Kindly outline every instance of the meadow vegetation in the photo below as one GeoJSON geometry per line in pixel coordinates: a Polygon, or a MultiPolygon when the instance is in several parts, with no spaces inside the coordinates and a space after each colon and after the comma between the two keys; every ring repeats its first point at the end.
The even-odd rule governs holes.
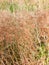
{"type": "Polygon", "coordinates": [[[32,0],[33,1],[29,0],[23,0],[25,1],[21,4],[23,5],[19,4],[19,1],[16,2],[12,1],[8,2],[6,1],[0,2],[0,65],[49,65],[49,7],[48,0],[47,1],[46,3],[46,0],[40,0],[42,1],[38,0],[40,1],[37,0],[36,2],[32,3],[34,1],[32,0]]]}

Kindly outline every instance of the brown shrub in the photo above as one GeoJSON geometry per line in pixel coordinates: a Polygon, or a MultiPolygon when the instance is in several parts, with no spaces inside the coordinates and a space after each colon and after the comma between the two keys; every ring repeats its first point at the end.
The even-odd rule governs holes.
{"type": "MultiPolygon", "coordinates": [[[[36,41],[37,39],[38,41],[37,36],[39,34],[39,40],[41,36],[45,37],[43,36],[46,36],[44,35],[49,36],[49,30],[48,32],[49,28],[45,27],[48,25],[49,15],[48,16],[47,12],[43,12],[45,13],[41,12],[36,14],[37,13],[33,14],[30,14],[30,12],[22,11],[24,12],[16,12],[15,15],[10,13],[11,12],[5,11],[0,11],[0,48],[1,54],[0,52],[1,56],[1,65],[4,65],[6,63],[4,62],[5,60],[7,65],[9,64],[7,63],[13,63],[13,65],[15,64],[16,65],[17,62],[15,62],[18,61],[18,64],[21,65],[37,65],[35,64],[39,61],[35,59],[35,57],[37,54],[37,44],[36,46],[37,41],[36,41]],[[7,60],[10,59],[10,61],[7,60]],[[38,32],[40,33],[36,33],[38,32]],[[16,61],[14,60],[16,59],[16,61]]],[[[44,41],[45,41],[45,39],[47,44],[49,41],[47,43],[47,40],[49,40],[48,38],[46,39],[44,37],[44,41]]]]}

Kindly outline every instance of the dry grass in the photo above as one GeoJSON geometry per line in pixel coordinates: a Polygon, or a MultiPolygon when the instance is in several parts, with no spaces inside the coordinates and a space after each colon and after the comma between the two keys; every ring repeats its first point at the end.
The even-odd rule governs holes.
{"type": "MultiPolygon", "coordinates": [[[[2,2],[0,5],[0,65],[49,65],[49,9],[48,11],[46,6],[46,9],[42,7],[43,8],[38,8],[37,9],[37,5],[34,4],[38,2],[36,2],[33,4],[30,3],[33,1],[28,2],[30,1],[26,0],[28,1],[25,1],[25,5],[23,0],[21,3],[21,0],[20,0],[16,3],[2,2]],[[24,4],[24,5],[21,6],[21,4],[24,4]],[[35,5],[36,7],[34,7],[35,5]],[[28,4],[29,3],[29,6],[28,4]]],[[[42,2],[41,3],[42,5],[42,2]]]]}

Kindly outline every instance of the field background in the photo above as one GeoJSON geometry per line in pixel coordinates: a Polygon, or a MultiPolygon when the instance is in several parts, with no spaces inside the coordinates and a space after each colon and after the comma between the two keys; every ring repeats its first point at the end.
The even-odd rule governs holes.
{"type": "Polygon", "coordinates": [[[11,4],[11,2],[14,8],[13,9],[25,10],[30,11],[40,10],[44,10],[47,9],[45,10],[49,9],[49,0],[0,0],[0,2],[2,5],[3,6],[0,5],[1,7],[0,8],[4,8],[2,9],[7,8],[9,8],[7,7],[11,5],[8,4],[11,4]],[[6,5],[7,5],[8,6],[6,6],[6,5]],[[15,6],[16,6],[16,7],[15,8],[15,6]]]}
{"type": "Polygon", "coordinates": [[[0,65],[49,65],[49,0],[0,0],[0,65]]]}

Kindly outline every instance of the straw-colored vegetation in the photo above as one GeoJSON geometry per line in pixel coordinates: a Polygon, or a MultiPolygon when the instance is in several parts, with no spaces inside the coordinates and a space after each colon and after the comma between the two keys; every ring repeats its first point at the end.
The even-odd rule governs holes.
{"type": "Polygon", "coordinates": [[[49,1],[47,0],[18,0],[14,1],[16,0],[11,0],[5,1],[1,0],[0,3],[0,65],[49,65],[49,1]]]}

